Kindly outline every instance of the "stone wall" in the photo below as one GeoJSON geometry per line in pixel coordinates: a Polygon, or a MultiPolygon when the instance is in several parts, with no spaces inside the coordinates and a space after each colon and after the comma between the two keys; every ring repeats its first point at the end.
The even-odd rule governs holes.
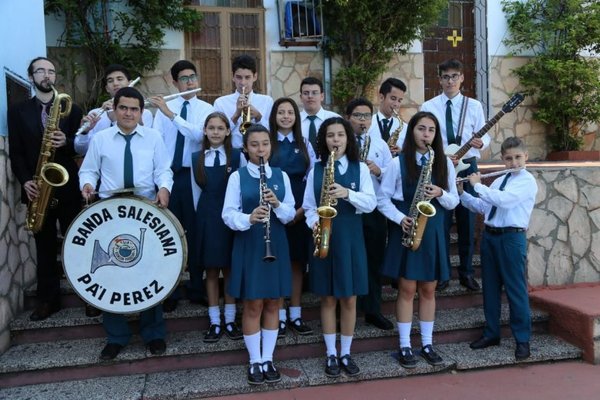
{"type": "Polygon", "coordinates": [[[0,135],[0,354],[10,346],[10,336],[9,325],[13,318],[22,311],[24,302],[23,290],[35,282],[35,244],[32,236],[25,230],[24,226],[26,207],[20,203],[20,186],[12,173],[8,156],[8,138],[0,135]]]}

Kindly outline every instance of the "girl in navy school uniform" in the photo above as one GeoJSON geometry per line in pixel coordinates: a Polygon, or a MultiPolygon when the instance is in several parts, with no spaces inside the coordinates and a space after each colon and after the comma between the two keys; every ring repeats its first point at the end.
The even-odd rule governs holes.
{"type": "Polygon", "coordinates": [[[350,123],[342,118],[334,117],[324,121],[318,132],[317,141],[318,145],[317,153],[321,161],[316,163],[308,177],[303,204],[307,225],[314,230],[319,220],[317,209],[320,201],[325,168],[333,150],[335,149],[334,183],[327,188],[330,197],[337,200],[337,215],[332,221],[328,255],[322,259],[311,256],[309,275],[311,290],[321,298],[321,320],[326,351],[325,373],[328,377],[337,378],[343,369],[348,376],[355,376],[361,371],[351,357],[350,352],[356,321],[356,303],[357,295],[364,295],[368,292],[366,251],[364,242],[361,213],[367,213],[373,211],[376,205],[376,199],[368,167],[359,161],[358,147],[350,123]],[[339,300],[340,305],[341,349],[339,359],[336,347],[336,308],[339,300]]]}
{"type": "MultiPolygon", "coordinates": [[[[213,112],[205,119],[202,150],[192,154],[192,164],[194,173],[192,185],[196,210],[197,242],[189,245],[200,255],[201,265],[206,270],[206,286],[209,308],[210,326],[204,337],[204,342],[217,342],[223,333],[219,303],[219,272],[223,272],[225,286],[229,282],[233,233],[224,223],[221,217],[227,182],[231,173],[246,163],[239,149],[233,149],[231,143],[231,133],[228,119],[223,113],[213,112]]],[[[224,302],[225,332],[232,341],[242,339],[242,332],[235,323],[236,311],[235,298],[224,293],[224,302]]]]}
{"type": "Polygon", "coordinates": [[[401,154],[389,164],[378,192],[378,209],[391,221],[382,270],[382,274],[398,281],[398,295],[396,303],[396,313],[400,344],[399,363],[406,368],[415,368],[417,362],[411,348],[410,334],[413,316],[413,304],[415,293],[419,293],[418,304],[422,346],[420,355],[431,365],[440,365],[444,361],[432,348],[432,337],[435,314],[435,290],[437,281],[449,279],[449,269],[444,230],[444,208],[450,210],[457,206],[459,200],[455,182],[455,172],[452,162],[444,155],[438,120],[431,112],[419,112],[410,119],[401,154]],[[425,229],[420,247],[414,251],[402,245],[403,232],[408,232],[414,221],[408,215],[422,168],[430,159],[427,143],[431,146],[434,152],[431,184],[424,185],[425,196],[437,210],[435,216],[429,218],[425,229]]]}
{"type": "MultiPolygon", "coordinates": [[[[296,213],[294,219],[286,225],[286,229],[292,268],[292,291],[290,299],[289,314],[290,327],[299,335],[312,335],[313,329],[302,321],[301,314],[301,300],[303,277],[308,260],[310,245],[312,243],[310,230],[305,225],[304,211],[301,206],[306,183],[306,177],[315,161],[315,156],[311,145],[302,135],[299,110],[294,100],[287,98],[280,98],[274,102],[269,119],[272,153],[269,164],[274,167],[279,167],[288,175],[295,201],[295,207],[296,213]]],[[[279,337],[285,337],[287,316],[283,301],[279,310],[279,337]]]]}
{"type": "Polygon", "coordinates": [[[278,313],[281,298],[291,294],[291,270],[288,246],[284,226],[295,217],[294,200],[289,179],[286,173],[277,168],[271,168],[268,163],[271,152],[271,143],[269,132],[264,126],[256,124],[249,127],[243,137],[244,148],[248,155],[249,164],[231,175],[227,187],[222,217],[226,225],[235,230],[230,281],[227,289],[230,296],[243,299],[242,331],[250,361],[247,378],[249,384],[257,384],[278,382],[281,378],[279,372],[273,364],[273,354],[277,339],[279,322],[278,313]],[[276,260],[267,263],[264,259],[266,253],[265,238],[265,220],[270,220],[271,251],[276,260]],[[264,161],[267,188],[262,192],[263,201],[270,206],[260,205],[260,175],[259,166],[261,157],[264,161]]]}

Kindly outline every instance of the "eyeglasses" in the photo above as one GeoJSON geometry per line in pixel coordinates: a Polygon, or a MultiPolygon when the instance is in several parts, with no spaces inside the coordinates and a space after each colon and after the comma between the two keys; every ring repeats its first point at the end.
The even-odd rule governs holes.
{"type": "Polygon", "coordinates": [[[306,97],[316,97],[320,95],[322,93],[319,91],[316,90],[312,91],[303,91],[301,94],[306,97]]]}
{"type": "Polygon", "coordinates": [[[361,113],[355,112],[357,113],[352,113],[351,116],[352,117],[359,120],[366,120],[372,117],[372,113],[361,113]]]}
{"type": "Polygon", "coordinates": [[[453,81],[457,81],[460,77],[463,74],[459,74],[455,73],[456,74],[448,75],[443,75],[442,74],[441,79],[447,82],[451,80],[453,81]]]}
{"type": "Polygon", "coordinates": [[[183,83],[193,82],[198,80],[198,78],[196,74],[191,74],[193,75],[185,76],[180,76],[177,81],[181,81],[183,83]]]}
{"type": "Polygon", "coordinates": [[[56,75],[56,71],[51,69],[47,70],[43,68],[39,68],[34,71],[33,72],[34,75],[43,75],[54,76],[56,75]]]}

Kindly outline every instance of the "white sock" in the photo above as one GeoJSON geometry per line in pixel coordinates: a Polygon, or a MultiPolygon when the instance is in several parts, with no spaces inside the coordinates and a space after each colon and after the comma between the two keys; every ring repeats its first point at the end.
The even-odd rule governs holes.
{"type": "Polygon", "coordinates": [[[262,364],[261,353],[261,332],[259,331],[254,334],[248,335],[244,335],[244,341],[249,354],[249,360],[250,364],[258,363],[262,364]]]}
{"type": "Polygon", "coordinates": [[[230,323],[235,322],[236,314],[236,304],[234,303],[232,304],[225,304],[224,308],[224,312],[225,322],[226,324],[230,323]]]}
{"type": "Polygon", "coordinates": [[[408,347],[410,348],[411,346],[410,335],[412,323],[410,322],[407,323],[397,322],[397,326],[399,333],[400,348],[408,347]]]}
{"type": "Polygon", "coordinates": [[[295,321],[297,319],[301,318],[301,307],[291,307],[291,306],[289,307],[290,319],[291,321],[295,321]]]}
{"type": "Polygon", "coordinates": [[[434,321],[419,321],[420,327],[422,346],[431,345],[432,343],[432,338],[434,323],[434,321]]]}
{"type": "Polygon", "coordinates": [[[353,336],[347,336],[341,335],[341,347],[340,356],[342,357],[350,354],[350,350],[352,341],[353,340],[353,336]]]}
{"type": "Polygon", "coordinates": [[[336,335],[335,333],[333,334],[323,334],[325,345],[326,343],[326,348],[327,356],[328,356],[332,355],[337,357],[336,342],[336,335]]]}
{"type": "Polygon", "coordinates": [[[208,312],[210,320],[210,324],[213,325],[219,325],[219,327],[221,323],[220,310],[219,306],[211,306],[209,307],[208,308],[208,312]]]}
{"type": "Polygon", "coordinates": [[[281,308],[283,309],[279,309],[279,321],[286,322],[287,318],[287,313],[285,308],[281,308]]]}
{"type": "Polygon", "coordinates": [[[272,330],[262,329],[262,363],[269,361],[273,361],[273,355],[278,335],[278,329],[272,330]]]}

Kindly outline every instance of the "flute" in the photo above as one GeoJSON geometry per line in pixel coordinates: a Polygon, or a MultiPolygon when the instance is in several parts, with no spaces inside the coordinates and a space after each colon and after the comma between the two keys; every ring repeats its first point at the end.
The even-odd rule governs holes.
{"type": "MultiPolygon", "coordinates": [[[[85,121],[76,133],[75,135],[79,135],[81,134],[88,129],[91,124],[91,122],[89,121],[85,121]]],[[[132,87],[134,86],[140,81],[141,77],[137,77],[137,78],[129,83],[128,87],[132,87]]],[[[106,109],[102,108],[96,116],[96,118],[100,118],[106,111],[106,109]]]]}
{"type": "MultiPolygon", "coordinates": [[[[497,176],[509,173],[516,172],[520,171],[521,170],[525,168],[523,167],[518,167],[520,168],[515,168],[502,170],[489,173],[481,175],[480,178],[485,178],[497,176]]],[[[467,177],[463,177],[461,178],[457,178],[455,183],[459,183],[464,182],[469,180],[469,178],[467,177]]]]}
{"type": "MultiPolygon", "coordinates": [[[[184,96],[189,94],[196,93],[202,90],[201,88],[195,88],[197,89],[192,89],[187,91],[181,92],[163,97],[163,100],[166,101],[172,100],[180,96],[184,96]]],[[[153,105],[149,100],[145,100],[145,107],[153,106],[153,105]]]]}

